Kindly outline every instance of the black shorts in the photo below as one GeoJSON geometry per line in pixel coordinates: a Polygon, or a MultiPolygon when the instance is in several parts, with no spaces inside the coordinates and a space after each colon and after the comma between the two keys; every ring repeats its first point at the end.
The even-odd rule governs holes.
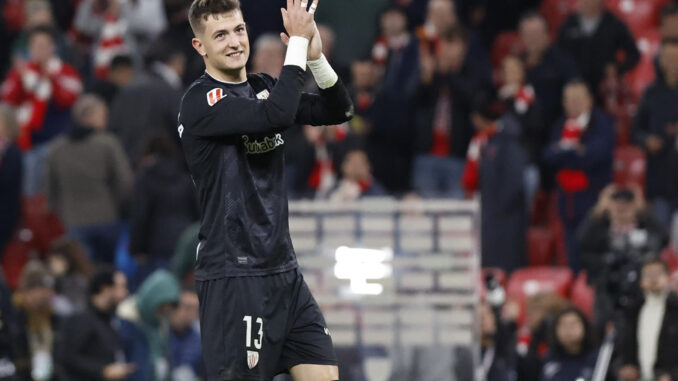
{"type": "Polygon", "coordinates": [[[299,364],[337,365],[337,360],[325,321],[299,270],[295,270],[266,276],[234,277],[195,282],[200,302],[200,316],[203,357],[208,381],[238,380],[253,381],[270,381],[275,375],[286,372],[292,367],[299,364]]]}

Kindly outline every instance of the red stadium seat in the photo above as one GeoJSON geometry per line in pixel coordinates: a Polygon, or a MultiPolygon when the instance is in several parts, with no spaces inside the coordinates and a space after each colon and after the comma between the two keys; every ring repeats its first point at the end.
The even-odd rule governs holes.
{"type": "Polygon", "coordinates": [[[549,292],[554,293],[562,297],[567,298],[573,281],[573,273],[569,268],[563,267],[535,267],[516,270],[510,277],[507,288],[507,299],[517,302],[521,309],[519,324],[520,326],[524,321],[527,301],[529,297],[539,293],[549,292]]]}
{"type": "Polygon", "coordinates": [[[648,30],[657,28],[659,24],[659,16],[662,8],[669,0],[606,0],[605,3],[608,9],[624,21],[635,36],[648,30]]]}
{"type": "Polygon", "coordinates": [[[568,16],[575,11],[576,3],[577,0],[542,0],[540,8],[540,12],[546,19],[550,28],[552,38],[555,39],[558,29],[568,16]]]}
{"type": "Polygon", "coordinates": [[[532,267],[541,266],[547,266],[552,264],[554,255],[554,241],[552,232],[547,227],[529,227],[527,235],[527,243],[528,265],[532,267]]]}
{"type": "Polygon", "coordinates": [[[641,98],[644,91],[647,86],[655,80],[655,71],[654,60],[659,50],[661,39],[659,31],[655,29],[637,33],[636,42],[641,54],[641,59],[637,66],[631,71],[626,74],[625,79],[632,89],[637,99],[641,98]]]}
{"type": "Polygon", "coordinates": [[[31,231],[23,228],[7,246],[2,256],[2,267],[7,285],[14,290],[18,285],[20,276],[24,266],[30,258],[36,256],[39,250],[34,236],[31,231]]]}
{"type": "Polygon", "coordinates": [[[514,54],[519,54],[523,48],[522,42],[517,32],[511,31],[503,31],[495,39],[492,48],[491,55],[491,59],[493,67],[496,68],[500,67],[502,60],[508,55],[514,54]]]}
{"type": "Polygon", "coordinates": [[[639,186],[643,189],[645,184],[646,160],[644,152],[640,149],[634,146],[623,146],[615,149],[614,156],[614,181],[618,184],[622,185],[629,184],[635,184],[639,186]]]}
{"type": "Polygon", "coordinates": [[[594,291],[587,283],[587,276],[585,271],[582,271],[576,279],[572,287],[571,296],[571,300],[572,304],[582,310],[589,318],[593,318],[593,308],[595,296],[594,291]]]}
{"type": "Polygon", "coordinates": [[[62,223],[56,214],[48,210],[46,198],[42,195],[37,195],[23,200],[23,205],[22,216],[25,227],[31,230],[35,236],[35,239],[41,252],[47,252],[54,239],[61,237],[65,233],[65,229],[62,223]]]}

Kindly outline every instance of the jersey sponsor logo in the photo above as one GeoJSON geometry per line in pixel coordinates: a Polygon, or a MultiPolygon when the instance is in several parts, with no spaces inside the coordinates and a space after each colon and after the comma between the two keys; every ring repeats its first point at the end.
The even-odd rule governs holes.
{"type": "Polygon", "coordinates": [[[207,93],[207,101],[209,105],[209,106],[213,106],[215,104],[220,100],[226,97],[224,93],[222,88],[214,88],[207,93]]]}
{"type": "Polygon", "coordinates": [[[265,137],[262,142],[258,140],[250,141],[250,137],[246,135],[242,135],[242,140],[248,154],[261,154],[266,153],[272,151],[279,146],[284,144],[281,134],[277,133],[272,137],[265,137]]]}
{"type": "Polygon", "coordinates": [[[263,100],[268,99],[268,98],[270,94],[268,90],[264,90],[256,94],[257,99],[263,100]]]}
{"type": "Polygon", "coordinates": [[[257,366],[259,359],[259,353],[255,351],[253,351],[247,350],[247,364],[250,370],[257,366]]]}

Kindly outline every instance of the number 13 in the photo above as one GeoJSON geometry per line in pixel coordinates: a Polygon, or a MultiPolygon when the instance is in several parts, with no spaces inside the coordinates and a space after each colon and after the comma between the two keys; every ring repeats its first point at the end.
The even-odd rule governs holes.
{"type": "MultiPolygon", "coordinates": [[[[243,319],[244,322],[246,322],[246,344],[247,349],[252,347],[252,316],[246,315],[243,319]]],[[[258,334],[258,338],[254,340],[253,344],[255,349],[261,349],[263,336],[263,320],[261,317],[257,317],[255,322],[259,324],[258,334]]]]}

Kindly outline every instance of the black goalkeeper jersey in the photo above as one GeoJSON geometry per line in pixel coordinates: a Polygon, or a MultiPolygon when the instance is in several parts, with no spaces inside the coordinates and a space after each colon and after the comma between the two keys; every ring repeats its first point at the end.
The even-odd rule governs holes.
{"type": "Polygon", "coordinates": [[[184,94],[181,104],[178,129],[189,168],[198,193],[202,218],[196,257],[195,278],[201,280],[238,276],[256,276],[276,273],[294,269],[297,263],[288,228],[288,203],[284,179],[284,142],[281,133],[293,124],[329,125],[342,123],[351,118],[353,108],[349,95],[340,80],[330,89],[321,90],[319,95],[302,94],[304,71],[296,66],[288,65],[283,67],[279,80],[264,74],[247,75],[247,82],[236,84],[218,81],[206,73],[193,83],[184,94]]]}

